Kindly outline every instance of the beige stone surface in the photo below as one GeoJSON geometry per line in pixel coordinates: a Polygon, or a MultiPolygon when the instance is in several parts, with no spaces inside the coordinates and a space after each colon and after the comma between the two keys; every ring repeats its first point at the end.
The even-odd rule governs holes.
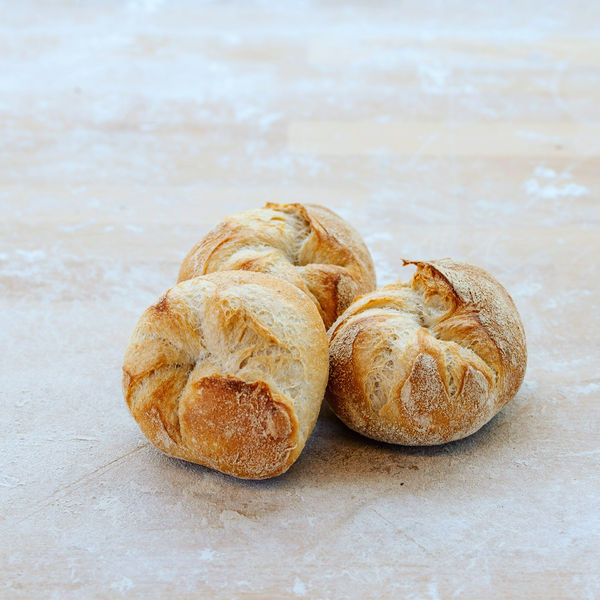
{"type": "Polygon", "coordinates": [[[5,598],[516,598],[596,598],[600,596],[600,378],[599,374],[600,254],[600,8],[597,2],[302,3],[182,2],[32,2],[0,3],[0,298],[2,431],[0,461],[0,597],[5,598]],[[374,254],[380,284],[409,276],[400,259],[450,257],[476,263],[491,271],[512,293],[526,325],[530,360],[525,382],[516,399],[481,431],[466,440],[433,449],[395,447],[366,440],[346,429],[326,407],[302,456],[287,474],[271,481],[244,482],[163,456],[148,445],[127,411],[120,389],[120,366],[128,336],[141,312],[175,281],[179,262],[197,239],[226,214],[261,205],[267,201],[305,201],[325,204],[354,222],[374,254]]]}

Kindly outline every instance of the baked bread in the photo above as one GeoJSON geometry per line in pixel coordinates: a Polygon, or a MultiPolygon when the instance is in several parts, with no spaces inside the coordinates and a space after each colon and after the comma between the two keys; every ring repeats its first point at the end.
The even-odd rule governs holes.
{"type": "Polygon", "coordinates": [[[142,315],[133,333],[125,355],[123,386],[125,398],[131,412],[146,437],[165,454],[201,464],[241,478],[261,479],[284,473],[298,457],[314,427],[325,391],[328,374],[326,333],[318,311],[307,296],[285,281],[260,273],[229,271],[192,279],[176,285],[142,315]]]}
{"type": "Polygon", "coordinates": [[[358,232],[340,217],[325,207],[313,205],[267,203],[264,208],[246,211],[228,217],[207,234],[188,254],[181,265],[178,281],[222,270],[243,270],[264,272],[288,281],[310,296],[316,305],[327,329],[347,307],[355,297],[375,289],[376,281],[372,259],[358,232]]]}
{"type": "Polygon", "coordinates": [[[350,428],[373,439],[405,445],[435,445],[466,437],[484,425],[514,397],[524,378],[527,356],[524,330],[518,312],[509,294],[493,277],[481,268],[447,259],[428,262],[404,261],[417,267],[411,282],[392,284],[357,299],[330,329],[330,375],[327,396],[332,409],[350,428]]]}

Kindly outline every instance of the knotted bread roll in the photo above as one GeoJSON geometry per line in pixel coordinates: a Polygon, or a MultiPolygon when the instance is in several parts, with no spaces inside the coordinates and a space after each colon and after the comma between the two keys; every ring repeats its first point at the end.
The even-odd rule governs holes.
{"type": "Polygon", "coordinates": [[[324,207],[313,205],[267,203],[264,208],[246,211],[228,217],[207,234],[188,254],[181,265],[178,281],[222,270],[243,270],[264,272],[288,281],[310,296],[316,305],[327,329],[355,298],[374,289],[376,284],[374,267],[369,251],[356,230],[335,213],[324,207]]]}
{"type": "Polygon", "coordinates": [[[404,262],[418,266],[410,284],[396,283],[357,299],[330,329],[330,378],[328,388],[328,400],[335,413],[351,428],[371,438],[387,442],[409,445],[429,445],[440,444],[468,436],[484,425],[514,397],[524,378],[527,356],[524,330],[517,309],[505,289],[489,274],[480,268],[446,259],[428,262],[404,262]]]}
{"type": "Polygon", "coordinates": [[[131,413],[147,438],[163,453],[214,468],[237,477],[261,479],[284,473],[298,457],[315,425],[326,386],[328,373],[328,347],[324,326],[316,308],[307,296],[285,281],[259,273],[231,271],[196,278],[180,283],[166,293],[159,302],[146,310],[133,332],[124,360],[124,394],[131,413]]]}

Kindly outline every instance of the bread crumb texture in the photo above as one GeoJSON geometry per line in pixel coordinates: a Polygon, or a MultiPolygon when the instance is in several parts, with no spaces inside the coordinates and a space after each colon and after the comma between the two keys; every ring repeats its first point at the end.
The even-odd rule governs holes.
{"type": "Polygon", "coordinates": [[[330,326],[358,295],[374,290],[376,286],[375,272],[371,256],[359,233],[349,224],[329,209],[315,205],[267,203],[263,208],[243,212],[228,217],[207,234],[188,254],[181,265],[178,282],[209,273],[226,270],[241,270],[261,272],[286,280],[307,294],[315,304],[326,326],[330,326]]]}
{"type": "Polygon", "coordinates": [[[481,268],[447,259],[428,262],[404,261],[418,267],[410,283],[395,283],[358,298],[329,330],[330,348],[330,375],[327,398],[334,411],[349,427],[371,438],[388,442],[409,445],[434,445],[456,440],[474,433],[503,408],[516,394],[524,378],[527,359],[525,333],[517,310],[511,297],[492,276],[481,268]]]}
{"type": "Polygon", "coordinates": [[[238,477],[260,479],[284,473],[298,457],[315,424],[327,382],[327,339],[323,323],[315,306],[306,295],[285,281],[259,273],[229,271],[190,279],[176,285],[142,315],[131,337],[123,365],[123,390],[129,409],[146,437],[165,454],[208,466],[238,477]]]}

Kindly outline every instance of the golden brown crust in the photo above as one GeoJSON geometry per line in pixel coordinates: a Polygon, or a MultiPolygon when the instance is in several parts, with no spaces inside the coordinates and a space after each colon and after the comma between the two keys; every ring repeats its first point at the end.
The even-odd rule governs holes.
{"type": "Polygon", "coordinates": [[[313,303],[299,290],[286,282],[264,274],[229,271],[196,278],[178,284],[146,311],[137,324],[126,352],[123,368],[123,390],[128,407],[146,437],[159,449],[169,455],[205,465],[238,477],[260,479],[284,473],[298,457],[316,422],[327,380],[327,341],[323,323],[313,303]]]}
{"type": "Polygon", "coordinates": [[[262,478],[277,475],[285,471],[297,456],[295,452],[298,434],[298,423],[290,403],[272,392],[267,384],[262,381],[251,383],[229,376],[224,377],[216,375],[203,378],[194,385],[194,393],[186,397],[181,412],[182,436],[192,441],[184,458],[201,456],[206,463],[221,471],[245,478],[262,478]]]}
{"type": "Polygon", "coordinates": [[[516,393],[524,378],[527,358],[524,329],[514,303],[504,288],[490,275],[480,268],[446,259],[435,261],[404,261],[416,265],[417,270],[410,284],[395,283],[357,299],[330,329],[330,378],[328,388],[328,399],[333,409],[346,424],[360,433],[379,440],[409,445],[428,445],[448,442],[471,434],[492,418],[516,393]]]}
{"type": "Polygon", "coordinates": [[[316,305],[327,328],[342,313],[357,295],[367,293],[375,288],[375,271],[369,252],[357,231],[329,209],[315,205],[267,203],[264,208],[239,213],[228,217],[210,232],[191,250],[182,263],[178,278],[179,282],[201,275],[224,270],[245,270],[267,273],[288,281],[310,296],[316,305]]]}

